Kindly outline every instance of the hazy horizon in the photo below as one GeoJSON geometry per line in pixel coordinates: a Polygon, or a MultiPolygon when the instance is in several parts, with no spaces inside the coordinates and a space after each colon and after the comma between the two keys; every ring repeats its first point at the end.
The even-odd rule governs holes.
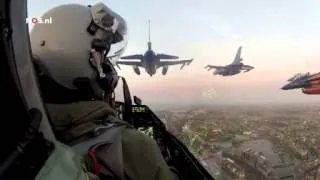
{"type": "MultiPolygon", "coordinates": [[[[137,54],[143,54],[147,48],[147,20],[151,18],[151,38],[155,52],[177,55],[181,58],[194,58],[193,62],[180,71],[180,66],[170,67],[166,76],[162,76],[160,68],[155,76],[151,77],[142,68],[140,76],[134,73],[132,67],[122,66],[118,72],[127,79],[132,94],[141,97],[145,103],[155,106],[182,104],[186,105],[197,104],[266,104],[319,102],[320,96],[302,94],[301,90],[285,91],[279,90],[294,73],[309,72],[314,73],[319,71],[320,63],[319,59],[320,35],[320,1],[312,0],[301,1],[295,0],[284,0],[256,1],[252,0],[234,1],[201,0],[196,2],[189,0],[181,0],[171,1],[167,0],[159,1],[138,0],[133,2],[111,0],[104,2],[112,9],[120,14],[127,20],[129,37],[128,47],[124,55],[137,54]],[[237,49],[239,45],[243,46],[242,56],[245,64],[251,65],[255,67],[252,71],[229,77],[214,76],[203,67],[208,64],[217,65],[225,65],[231,63],[235,55],[237,49]],[[211,98],[203,97],[203,92],[214,92],[215,95],[211,98]]],[[[47,10],[57,5],[68,3],[93,4],[100,1],[79,0],[79,1],[64,0],[46,1],[34,0],[29,2],[29,17],[38,17],[47,10]]]]}

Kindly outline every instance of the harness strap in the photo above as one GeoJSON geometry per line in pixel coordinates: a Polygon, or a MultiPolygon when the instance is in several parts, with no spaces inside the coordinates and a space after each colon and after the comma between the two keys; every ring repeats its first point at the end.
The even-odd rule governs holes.
{"type": "Polygon", "coordinates": [[[93,170],[95,174],[95,175],[99,176],[100,174],[100,165],[94,152],[93,152],[89,150],[87,152],[87,156],[92,160],[93,164],[93,170]]]}
{"type": "Polygon", "coordinates": [[[119,179],[124,180],[124,166],[123,162],[122,139],[122,132],[128,127],[124,124],[120,125],[114,123],[111,127],[106,130],[100,135],[91,139],[79,143],[73,146],[75,150],[84,155],[87,154],[92,161],[93,165],[94,172],[98,176],[101,172],[101,165],[109,170],[116,175],[119,179]]]}

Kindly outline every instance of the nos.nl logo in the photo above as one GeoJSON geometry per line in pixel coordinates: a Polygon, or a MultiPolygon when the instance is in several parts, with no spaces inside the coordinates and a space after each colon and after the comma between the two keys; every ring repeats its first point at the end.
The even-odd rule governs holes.
{"type": "Polygon", "coordinates": [[[34,17],[30,18],[26,18],[26,23],[39,24],[52,24],[53,20],[53,19],[52,17],[46,18],[37,17],[34,17]]]}

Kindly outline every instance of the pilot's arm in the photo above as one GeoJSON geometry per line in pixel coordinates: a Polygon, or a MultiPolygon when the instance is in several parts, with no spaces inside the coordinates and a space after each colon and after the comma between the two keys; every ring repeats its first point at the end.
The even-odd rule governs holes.
{"type": "Polygon", "coordinates": [[[134,177],[138,180],[169,180],[173,179],[173,175],[164,159],[158,146],[155,140],[144,134],[134,129],[127,129],[123,134],[123,148],[124,164],[124,168],[129,171],[127,173],[129,177],[134,177]]]}

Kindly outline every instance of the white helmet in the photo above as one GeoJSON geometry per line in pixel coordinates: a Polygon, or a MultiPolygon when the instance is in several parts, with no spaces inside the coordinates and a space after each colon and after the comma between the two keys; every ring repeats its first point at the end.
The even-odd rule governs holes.
{"type": "Polygon", "coordinates": [[[57,93],[62,89],[69,91],[66,96],[73,96],[82,95],[85,91],[90,98],[98,98],[103,99],[106,94],[110,94],[114,89],[117,84],[118,78],[117,74],[113,66],[110,62],[110,58],[118,58],[122,54],[126,47],[127,33],[127,29],[125,20],[102,3],[99,3],[92,6],[87,6],[76,4],[61,5],[50,10],[45,13],[41,18],[52,18],[52,24],[35,24],[31,32],[31,45],[35,63],[41,73],[46,79],[40,82],[41,91],[56,91],[52,93],[57,93]],[[48,84],[50,78],[55,84],[60,86],[57,91],[56,86],[51,85],[41,87],[43,82],[48,84]],[[115,46],[119,50],[114,50],[115,46]]]}

